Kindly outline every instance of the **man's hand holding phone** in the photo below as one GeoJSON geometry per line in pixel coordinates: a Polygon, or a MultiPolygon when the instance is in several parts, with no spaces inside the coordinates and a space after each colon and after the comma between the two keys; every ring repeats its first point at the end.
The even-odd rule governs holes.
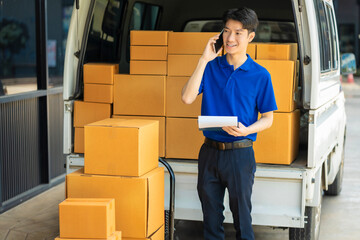
{"type": "Polygon", "coordinates": [[[202,56],[204,60],[209,61],[211,61],[216,58],[222,49],[223,41],[222,34],[223,30],[221,33],[209,39],[208,43],[206,46],[202,56]],[[216,48],[217,50],[217,51],[215,50],[216,48]]]}

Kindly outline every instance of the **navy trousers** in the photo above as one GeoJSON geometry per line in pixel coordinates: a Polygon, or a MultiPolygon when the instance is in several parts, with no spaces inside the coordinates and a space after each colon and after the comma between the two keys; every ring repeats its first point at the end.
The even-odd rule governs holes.
{"type": "Polygon", "coordinates": [[[227,188],[229,193],[230,207],[233,217],[237,240],[254,240],[254,235],[252,227],[251,208],[251,197],[254,180],[254,174],[256,170],[256,165],[254,155],[253,147],[225,150],[219,150],[203,143],[199,154],[198,173],[198,183],[197,188],[199,197],[202,205],[204,228],[204,240],[223,240],[225,237],[223,225],[224,217],[223,213],[224,209],[223,203],[224,199],[225,188],[227,188]]]}

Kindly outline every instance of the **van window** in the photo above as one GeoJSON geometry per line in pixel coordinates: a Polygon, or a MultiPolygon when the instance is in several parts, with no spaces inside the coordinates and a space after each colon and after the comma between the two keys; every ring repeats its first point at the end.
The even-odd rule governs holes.
{"type": "Polygon", "coordinates": [[[127,0],[96,0],[95,3],[94,10],[89,31],[84,62],[84,63],[91,62],[118,62],[119,60],[118,51],[120,35],[120,25],[123,15],[124,8],[127,0]]]}
{"type": "Polygon", "coordinates": [[[140,2],[136,2],[133,7],[130,23],[129,27],[129,31],[127,43],[126,48],[127,46],[126,53],[126,58],[129,63],[130,60],[130,31],[133,30],[155,30],[157,25],[160,9],[160,7],[155,5],[140,2]]]}
{"type": "Polygon", "coordinates": [[[321,72],[327,72],[338,68],[338,56],[337,49],[338,43],[336,37],[336,30],[335,25],[334,18],[331,7],[323,2],[322,0],[314,0],[316,10],[318,31],[319,37],[320,59],[321,72]]]}
{"type": "MultiPolygon", "coordinates": [[[[295,26],[293,22],[264,21],[260,20],[253,42],[267,42],[290,43],[297,43],[297,38],[295,26]]],[[[223,27],[223,23],[222,20],[202,20],[200,21],[191,21],[187,22],[184,28],[183,32],[220,32],[223,27]]]]}

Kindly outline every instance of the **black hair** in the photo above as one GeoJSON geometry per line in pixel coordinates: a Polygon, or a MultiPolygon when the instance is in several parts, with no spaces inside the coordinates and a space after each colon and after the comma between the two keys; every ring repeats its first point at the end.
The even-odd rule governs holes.
{"type": "Polygon", "coordinates": [[[242,24],[244,29],[247,29],[249,33],[254,32],[255,32],[258,25],[258,19],[257,15],[254,10],[244,7],[239,7],[241,8],[230,9],[226,11],[223,15],[223,23],[225,27],[226,22],[231,19],[234,20],[238,21],[242,24]]]}

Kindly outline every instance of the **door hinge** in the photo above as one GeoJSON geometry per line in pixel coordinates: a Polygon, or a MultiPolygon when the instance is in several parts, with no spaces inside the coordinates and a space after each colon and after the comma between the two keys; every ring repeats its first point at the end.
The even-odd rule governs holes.
{"type": "Polygon", "coordinates": [[[309,114],[308,121],[310,124],[314,124],[314,118],[315,118],[314,114],[309,114]]]}
{"type": "Polygon", "coordinates": [[[73,105],[70,103],[65,103],[64,108],[65,108],[65,112],[68,113],[72,113],[73,111],[73,105]]]}

